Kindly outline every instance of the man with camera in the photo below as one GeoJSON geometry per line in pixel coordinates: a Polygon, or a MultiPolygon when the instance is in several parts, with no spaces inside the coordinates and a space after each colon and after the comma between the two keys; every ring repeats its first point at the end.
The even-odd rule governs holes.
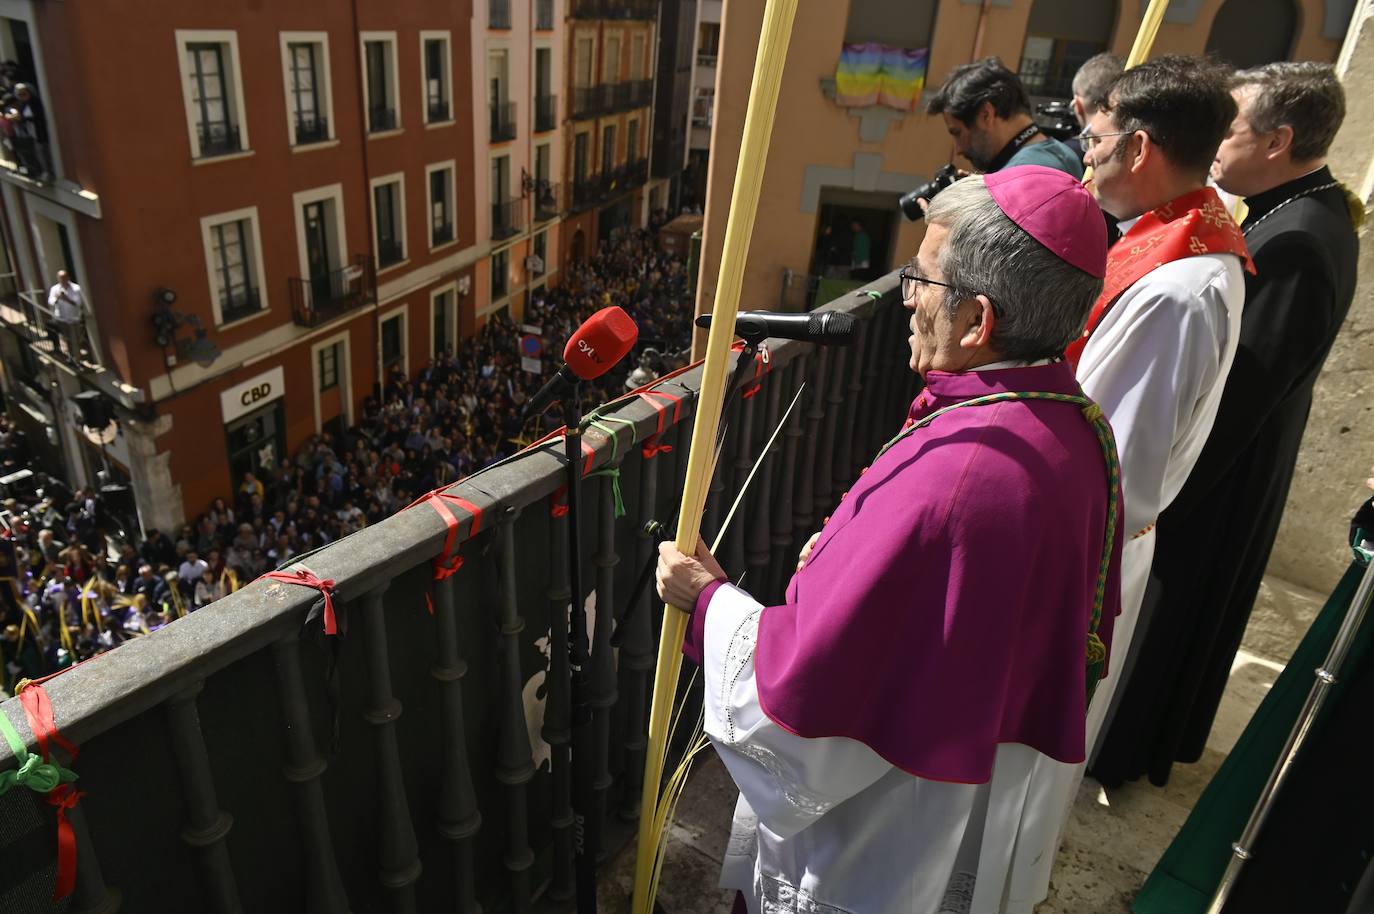
{"type": "Polygon", "coordinates": [[[1080,180],[1083,175],[1083,164],[1078,155],[1065,144],[1046,135],[1033,119],[1029,99],[1017,75],[1005,67],[997,57],[990,57],[954,68],[927,106],[927,113],[942,115],[957,151],[977,172],[990,173],[1009,166],[1040,165],[1060,170],[1080,180]]]}

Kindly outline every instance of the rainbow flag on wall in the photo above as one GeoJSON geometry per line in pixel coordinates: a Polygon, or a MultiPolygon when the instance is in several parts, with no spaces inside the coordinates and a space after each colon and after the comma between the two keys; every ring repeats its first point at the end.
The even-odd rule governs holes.
{"type": "Polygon", "coordinates": [[[915,111],[924,83],[929,49],[907,49],[870,42],[844,44],[836,72],[836,103],[846,107],[866,107],[880,104],[905,112],[915,111]]]}

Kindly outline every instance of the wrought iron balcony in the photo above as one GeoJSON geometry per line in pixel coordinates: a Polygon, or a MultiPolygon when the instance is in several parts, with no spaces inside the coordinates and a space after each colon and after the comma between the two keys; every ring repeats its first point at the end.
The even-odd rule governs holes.
{"type": "Polygon", "coordinates": [[[454,226],[450,221],[442,224],[431,227],[431,246],[437,246],[452,241],[454,237],[454,226]]]}
{"type": "Polygon", "coordinates": [[[492,240],[501,240],[512,236],[518,233],[522,227],[522,217],[523,200],[517,199],[492,203],[492,240]]]}
{"type": "Polygon", "coordinates": [[[375,267],[370,257],[360,254],[346,267],[308,278],[290,278],[289,287],[293,321],[300,326],[313,327],[363,305],[376,301],[376,280],[375,267]]]}
{"type": "Polygon", "coordinates": [[[514,101],[505,103],[490,105],[491,142],[503,142],[516,138],[515,105],[514,101]]]}
{"type": "Polygon", "coordinates": [[[550,94],[535,97],[535,119],[534,128],[536,132],[543,132],[555,129],[557,125],[557,96],[550,94]]]}
{"type": "Polygon", "coordinates": [[[197,135],[200,148],[200,158],[206,158],[232,154],[242,151],[239,127],[224,121],[203,123],[197,124],[197,135]]]}
{"type": "Polygon", "coordinates": [[[572,190],[570,208],[574,213],[584,210],[602,199],[602,179],[598,176],[585,176],[572,182],[572,190]]]}
{"type": "Polygon", "coordinates": [[[488,0],[489,18],[489,29],[511,29],[511,13],[510,0],[488,0]]]}
{"type": "Polygon", "coordinates": [[[638,80],[627,83],[627,107],[632,108],[646,107],[652,103],[653,85],[652,80],[638,80]]]}
{"type": "Polygon", "coordinates": [[[368,114],[368,128],[370,133],[378,133],[396,129],[397,125],[396,109],[389,107],[370,107],[368,114]]]}
{"type": "Polygon", "coordinates": [[[559,215],[559,185],[546,181],[537,181],[533,192],[534,196],[534,216],[537,221],[545,221],[555,218],[559,215]]]}
{"type": "Polygon", "coordinates": [[[433,123],[448,121],[451,117],[451,108],[448,100],[430,100],[428,103],[428,122],[433,123]]]}
{"type": "MultiPolygon", "coordinates": [[[[435,582],[434,563],[450,534],[440,514],[421,503],[312,554],[305,564],[317,578],[332,581],[339,635],[320,634],[321,594],[309,587],[263,580],[44,683],[61,734],[87,751],[71,763],[85,797],[67,814],[77,846],[74,911],[477,911],[528,911],[538,895],[567,899],[573,887],[569,752],[571,719],[566,617],[569,595],[566,519],[548,510],[563,479],[559,440],[445,490],[481,510],[481,527],[458,507],[455,540],[466,561],[457,572],[435,582]],[[169,865],[130,866],[129,849],[139,848],[169,865]],[[163,773],[156,782],[130,777],[136,771],[163,773]]],[[[895,274],[872,285],[880,299],[848,295],[833,306],[862,316],[860,337],[846,350],[779,342],[757,396],[729,402],[730,431],[709,496],[703,532],[712,537],[765,438],[804,379],[807,387],[717,554],[763,603],[778,602],[802,545],[904,415],[913,385],[895,274]]],[[[647,518],[669,519],[677,505],[701,376],[700,366],[659,384],[684,407],[661,415],[639,397],[614,410],[618,442],[589,428],[590,471],[618,466],[620,476],[589,479],[583,494],[586,554],[581,574],[598,605],[588,672],[596,791],[586,815],[601,826],[609,856],[630,837],[627,822],[637,816],[659,607],[645,591],[625,616],[632,585],[655,546],[637,532],[647,518]],[[673,449],[647,459],[636,443],[655,434],[673,449]],[[617,483],[629,516],[615,518],[617,483]],[[617,616],[622,640],[618,653],[610,644],[617,616]]],[[[30,790],[10,790],[3,810],[22,852],[8,859],[14,879],[34,899],[51,893],[56,865],[52,807],[30,790]]],[[[17,767],[13,750],[0,740],[0,771],[17,767]]],[[[2,711],[14,722],[26,717],[15,698],[2,711]]]]}
{"type": "Polygon", "coordinates": [[[221,291],[219,298],[221,323],[228,323],[245,318],[261,310],[261,302],[258,290],[254,288],[249,287],[237,292],[221,291]]]}
{"type": "Polygon", "coordinates": [[[329,139],[329,130],[327,118],[322,115],[302,115],[298,114],[295,119],[295,141],[297,145],[305,145],[314,143],[323,142],[329,139]]]}
{"type": "Polygon", "coordinates": [[[553,0],[536,0],[535,13],[535,26],[536,30],[552,30],[554,27],[554,5],[553,0]]]}
{"type": "Polygon", "coordinates": [[[577,119],[583,119],[595,116],[605,111],[603,87],[574,87],[572,118],[577,119]]]}

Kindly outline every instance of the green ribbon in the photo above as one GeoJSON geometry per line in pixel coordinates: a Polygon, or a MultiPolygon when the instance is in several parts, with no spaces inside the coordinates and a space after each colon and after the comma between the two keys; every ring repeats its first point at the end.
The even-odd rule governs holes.
{"type": "Polygon", "coordinates": [[[584,423],[584,427],[595,428],[612,441],[613,449],[612,464],[619,462],[620,442],[619,437],[620,433],[628,430],[630,434],[630,447],[634,444],[635,422],[621,417],[593,415],[584,423]],[[621,423],[623,427],[616,431],[604,423],[609,422],[621,423]]]}
{"type": "Polygon", "coordinates": [[[614,517],[619,518],[624,517],[627,512],[623,500],[620,483],[620,467],[608,466],[588,474],[588,477],[602,476],[610,478],[614,501],[614,517]]]}
{"type": "Polygon", "coordinates": [[[25,786],[36,792],[46,794],[52,792],[59,784],[73,782],[78,778],[75,772],[44,760],[36,753],[30,753],[17,732],[4,714],[0,712],[0,728],[18,763],[17,769],[0,771],[0,797],[16,785],[25,786]]]}

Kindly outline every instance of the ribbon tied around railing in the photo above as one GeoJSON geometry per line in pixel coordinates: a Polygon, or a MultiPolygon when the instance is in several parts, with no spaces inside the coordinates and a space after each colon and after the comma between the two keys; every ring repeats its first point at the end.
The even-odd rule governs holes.
{"type": "Polygon", "coordinates": [[[0,772],[0,796],[19,785],[45,795],[47,803],[56,808],[57,850],[57,872],[53,900],[58,901],[70,895],[75,887],[77,846],[75,834],[66,812],[74,807],[85,794],[72,785],[78,776],[75,772],[52,761],[48,744],[50,740],[62,748],[74,763],[78,753],[78,748],[57,731],[49,696],[40,684],[23,679],[18,686],[20,702],[39,751],[31,754],[7,717],[0,713],[0,730],[15,757],[17,770],[0,772]]]}
{"type": "Polygon", "coordinates": [[[337,622],[333,602],[335,583],[332,579],[321,579],[305,568],[298,568],[294,570],[279,570],[265,573],[262,578],[314,588],[320,592],[323,598],[323,628],[325,635],[337,635],[337,622]]]}
{"type": "Polygon", "coordinates": [[[464,559],[458,549],[457,537],[459,521],[450,505],[460,508],[468,513],[472,519],[469,538],[478,534],[481,528],[483,514],[482,509],[470,501],[459,496],[436,490],[428,493],[413,504],[427,503],[446,524],[446,534],[443,549],[433,561],[431,583],[425,594],[426,605],[430,615],[434,615],[433,585],[449,578],[463,567],[464,559]]]}

